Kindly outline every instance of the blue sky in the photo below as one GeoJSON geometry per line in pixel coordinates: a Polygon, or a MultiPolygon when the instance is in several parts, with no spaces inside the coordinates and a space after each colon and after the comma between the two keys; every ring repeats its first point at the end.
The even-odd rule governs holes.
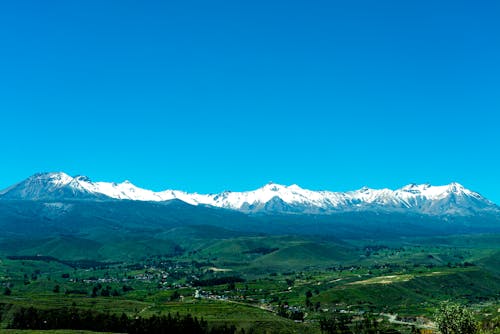
{"type": "Polygon", "coordinates": [[[190,191],[211,192],[254,189],[269,181],[287,184],[295,183],[310,189],[350,190],[366,186],[396,188],[411,182],[441,184],[457,181],[500,204],[500,130],[500,20],[500,3],[493,1],[475,3],[463,1],[266,1],[50,1],[16,1],[2,4],[0,15],[0,147],[2,154],[0,189],[39,171],[65,171],[71,175],[84,174],[95,180],[120,181],[127,179],[140,186],[155,189],[175,188],[190,191]]]}

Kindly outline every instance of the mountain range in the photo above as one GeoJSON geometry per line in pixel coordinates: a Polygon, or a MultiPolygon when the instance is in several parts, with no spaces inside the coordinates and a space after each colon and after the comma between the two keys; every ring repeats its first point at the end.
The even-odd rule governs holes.
{"type": "Polygon", "coordinates": [[[439,216],[447,215],[462,216],[470,216],[480,213],[500,213],[499,207],[476,192],[470,190],[457,183],[440,186],[433,186],[429,184],[410,184],[396,190],[386,189],[373,189],[365,187],[358,190],[345,192],[315,191],[304,189],[296,185],[287,186],[273,183],[269,183],[258,189],[252,191],[238,192],[225,191],[217,194],[207,194],[189,193],[177,190],[166,190],[158,192],[140,188],[127,181],[121,183],[105,182],[92,182],[88,177],[82,176],[72,177],[62,172],[55,173],[38,173],[0,192],[0,200],[23,200],[52,202],[72,200],[101,201],[112,201],[121,200],[155,202],[163,202],[178,200],[194,206],[206,206],[234,210],[246,213],[264,214],[268,213],[323,214],[330,214],[346,212],[388,212],[411,213],[439,216]]]}

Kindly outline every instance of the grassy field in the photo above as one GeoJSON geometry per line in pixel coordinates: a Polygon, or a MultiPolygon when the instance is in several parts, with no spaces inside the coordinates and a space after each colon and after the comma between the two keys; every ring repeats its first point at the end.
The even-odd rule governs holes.
{"type": "MultiPolygon", "coordinates": [[[[498,235],[475,235],[470,238],[459,236],[436,238],[433,243],[428,240],[411,239],[379,241],[365,240],[339,242],[310,237],[278,236],[271,237],[253,236],[229,238],[210,242],[193,240],[191,248],[185,247],[175,255],[148,255],[133,259],[128,255],[113,263],[68,263],[57,259],[15,258],[5,256],[0,259],[0,282],[3,293],[0,297],[1,323],[2,332],[11,333],[17,332],[6,329],[16,308],[34,306],[41,309],[53,309],[69,307],[145,317],[170,313],[191,314],[204,319],[212,326],[220,324],[234,324],[241,328],[259,333],[319,333],[319,320],[334,312],[344,312],[350,314],[371,314],[402,333],[410,332],[412,325],[431,328],[433,313],[440,302],[450,300],[462,303],[472,308],[479,320],[492,321],[500,317],[500,289],[498,235]]],[[[52,331],[52,333],[68,333],[72,331],[52,331]]]]}

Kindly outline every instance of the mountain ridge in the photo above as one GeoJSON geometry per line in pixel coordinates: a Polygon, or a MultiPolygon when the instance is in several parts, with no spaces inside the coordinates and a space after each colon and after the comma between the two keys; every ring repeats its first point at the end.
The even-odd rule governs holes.
{"type": "Polygon", "coordinates": [[[500,212],[499,207],[478,193],[470,190],[455,182],[442,186],[433,186],[429,184],[409,184],[393,191],[387,188],[375,189],[364,187],[358,190],[343,192],[306,190],[295,184],[287,186],[271,182],[256,190],[241,192],[226,191],[216,194],[189,193],[170,189],[157,192],[137,187],[127,180],[121,183],[107,182],[92,182],[88,177],[79,175],[72,177],[62,171],[56,173],[38,173],[20,182],[0,191],[0,199],[36,200],[41,201],[76,200],[126,200],[160,202],[179,200],[192,205],[203,205],[251,213],[282,213],[327,214],[348,211],[406,211],[434,215],[472,215],[483,210],[500,212]]]}

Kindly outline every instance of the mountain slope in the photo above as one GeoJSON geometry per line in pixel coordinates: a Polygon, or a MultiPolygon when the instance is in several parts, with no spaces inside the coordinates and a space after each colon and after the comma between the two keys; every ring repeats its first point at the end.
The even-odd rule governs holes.
{"type": "Polygon", "coordinates": [[[384,189],[372,189],[365,187],[355,191],[344,192],[316,191],[304,189],[296,185],[287,186],[271,183],[253,191],[241,192],[226,191],[218,194],[201,194],[172,190],[157,192],[140,188],[127,181],[121,183],[93,182],[88,178],[83,176],[72,177],[64,173],[40,173],[32,176],[0,193],[0,198],[7,199],[49,201],[74,200],[126,200],[162,202],[176,199],[192,205],[205,205],[251,213],[281,213],[326,214],[357,211],[385,211],[410,212],[433,215],[458,215],[463,216],[472,215],[485,211],[499,213],[498,207],[489,200],[457,183],[441,186],[421,185],[411,184],[396,190],[384,189]]]}

